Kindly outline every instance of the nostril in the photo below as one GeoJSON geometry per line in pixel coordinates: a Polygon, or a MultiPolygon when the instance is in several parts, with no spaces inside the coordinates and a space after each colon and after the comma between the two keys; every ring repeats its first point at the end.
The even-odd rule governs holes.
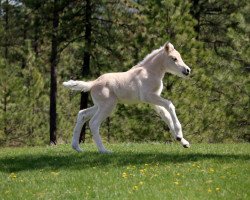
{"type": "Polygon", "coordinates": [[[182,73],[186,76],[188,76],[190,74],[191,70],[188,68],[184,67],[182,73]]]}

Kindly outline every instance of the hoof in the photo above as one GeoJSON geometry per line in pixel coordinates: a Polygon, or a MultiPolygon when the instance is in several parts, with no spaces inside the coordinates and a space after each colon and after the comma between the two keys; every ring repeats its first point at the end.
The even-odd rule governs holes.
{"type": "Polygon", "coordinates": [[[72,147],[75,151],[79,152],[83,152],[83,150],[77,145],[72,145],[72,147]]]}
{"type": "Polygon", "coordinates": [[[176,139],[177,141],[181,141],[183,139],[179,137],[176,137],[176,139]]]}
{"type": "Polygon", "coordinates": [[[112,154],[112,151],[106,150],[102,150],[104,151],[99,151],[100,154],[112,154]]]}
{"type": "Polygon", "coordinates": [[[188,144],[183,145],[184,148],[190,148],[190,145],[188,144]]]}

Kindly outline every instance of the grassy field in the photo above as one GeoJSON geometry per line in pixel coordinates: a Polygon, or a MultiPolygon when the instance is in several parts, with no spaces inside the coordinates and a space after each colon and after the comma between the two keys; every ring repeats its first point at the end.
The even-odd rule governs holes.
{"type": "Polygon", "coordinates": [[[0,149],[0,199],[110,199],[114,200],[119,199],[141,199],[145,200],[160,199],[191,199],[250,199],[250,144],[193,144],[191,149],[185,149],[176,144],[167,145],[165,144],[132,144],[117,144],[107,145],[114,153],[110,155],[106,155],[98,154],[93,144],[88,144],[84,145],[85,152],[81,153],[77,153],[72,150],[69,145],[59,145],[55,147],[36,147],[14,148],[4,148],[0,149]]]}

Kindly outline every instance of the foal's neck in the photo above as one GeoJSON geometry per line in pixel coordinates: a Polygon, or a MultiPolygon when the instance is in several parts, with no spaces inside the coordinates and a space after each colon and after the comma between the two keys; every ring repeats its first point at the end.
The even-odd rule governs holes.
{"type": "Polygon", "coordinates": [[[163,52],[159,52],[156,56],[152,58],[153,59],[143,65],[142,67],[143,67],[148,71],[148,75],[150,75],[158,77],[159,79],[163,79],[164,76],[166,72],[165,71],[163,64],[163,56],[164,56],[163,52]]]}

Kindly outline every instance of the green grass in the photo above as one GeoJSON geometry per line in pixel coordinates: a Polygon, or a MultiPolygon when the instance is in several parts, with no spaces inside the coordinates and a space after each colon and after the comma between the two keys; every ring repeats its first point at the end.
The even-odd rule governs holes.
{"type": "Polygon", "coordinates": [[[250,162],[250,144],[195,144],[189,149],[185,149],[178,145],[150,144],[131,144],[119,144],[107,145],[114,153],[110,155],[106,155],[98,154],[93,144],[88,144],[84,145],[85,152],[81,153],[77,153],[72,150],[69,145],[59,145],[55,147],[36,147],[14,148],[4,148],[0,149],[0,199],[111,199],[144,199],[142,200],[163,199],[250,199],[250,189],[250,162]]]}

